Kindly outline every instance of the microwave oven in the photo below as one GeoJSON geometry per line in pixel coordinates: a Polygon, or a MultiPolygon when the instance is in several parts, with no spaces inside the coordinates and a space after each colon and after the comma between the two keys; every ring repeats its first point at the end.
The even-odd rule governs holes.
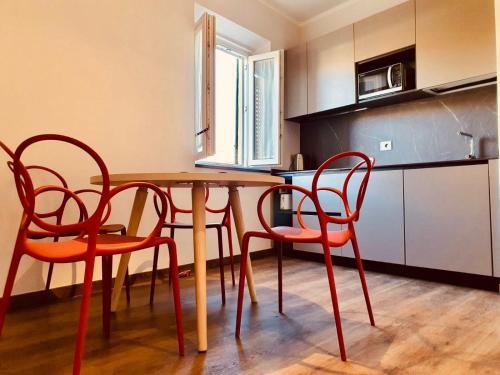
{"type": "Polygon", "coordinates": [[[401,63],[397,63],[385,67],[376,69],[358,74],[358,99],[361,100],[368,99],[393,93],[406,90],[405,64],[401,63]]]}

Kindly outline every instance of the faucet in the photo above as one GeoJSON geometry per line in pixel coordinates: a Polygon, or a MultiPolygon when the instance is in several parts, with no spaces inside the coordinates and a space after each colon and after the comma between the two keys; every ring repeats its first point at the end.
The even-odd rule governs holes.
{"type": "Polygon", "coordinates": [[[469,138],[469,155],[468,153],[465,157],[465,159],[473,159],[475,158],[474,149],[474,138],[472,134],[466,132],[460,131],[457,134],[464,137],[469,138]]]}

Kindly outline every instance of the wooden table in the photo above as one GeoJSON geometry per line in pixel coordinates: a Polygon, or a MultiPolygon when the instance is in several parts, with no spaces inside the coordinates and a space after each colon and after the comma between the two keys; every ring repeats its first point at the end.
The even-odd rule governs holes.
{"type": "MultiPolygon", "coordinates": [[[[198,350],[202,352],[207,351],[207,315],[206,292],[206,246],[205,187],[227,187],[229,191],[229,200],[241,249],[243,236],[245,231],[242,211],[238,187],[258,187],[271,186],[284,183],[284,178],[261,173],[227,172],[186,172],[184,173],[148,173],[114,174],[110,175],[110,184],[115,186],[130,182],[147,182],[155,184],[161,187],[183,188],[191,188],[192,194],[194,257],[197,322],[198,350]]],[[[126,234],[134,237],[137,233],[148,193],[148,189],[139,188],[136,192],[126,234]]],[[[131,253],[122,254],[112,294],[111,310],[116,312],[131,253]]],[[[250,258],[247,263],[247,283],[252,302],[257,302],[253,278],[252,268],[250,258]]],[[[102,176],[93,176],[90,180],[91,184],[102,184],[102,176]]]]}

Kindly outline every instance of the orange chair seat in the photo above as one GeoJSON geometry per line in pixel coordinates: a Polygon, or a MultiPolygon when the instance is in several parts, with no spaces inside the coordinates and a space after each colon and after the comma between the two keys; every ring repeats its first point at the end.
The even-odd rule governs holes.
{"type": "MultiPolygon", "coordinates": [[[[25,246],[26,252],[31,256],[39,260],[60,263],[77,261],[83,259],[87,250],[87,238],[75,239],[67,241],[51,242],[26,241],[25,246]]],[[[96,256],[119,254],[131,251],[130,247],[137,245],[144,240],[144,237],[138,237],[107,234],[97,235],[96,256]]],[[[148,247],[152,247],[169,242],[169,238],[163,238],[157,237],[148,247]]]]}
{"type": "MultiPolygon", "coordinates": [[[[277,227],[273,227],[272,230],[280,235],[285,237],[285,240],[292,242],[316,242],[321,243],[321,230],[306,229],[294,227],[282,226],[277,227]]],[[[330,246],[341,246],[348,242],[350,238],[349,232],[346,228],[345,230],[333,231],[328,231],[328,237],[330,246]]],[[[259,233],[270,235],[266,230],[260,230],[259,233]]]]}

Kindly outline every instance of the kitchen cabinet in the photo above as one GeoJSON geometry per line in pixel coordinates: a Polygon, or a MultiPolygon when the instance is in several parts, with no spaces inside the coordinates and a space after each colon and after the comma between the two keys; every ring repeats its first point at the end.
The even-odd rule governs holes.
{"type": "Polygon", "coordinates": [[[496,72],[495,21],[494,0],[438,0],[416,0],[416,50],[417,88],[422,89],[458,81],[479,79],[478,77],[491,75],[496,72]]]}
{"type": "Polygon", "coordinates": [[[490,188],[491,226],[493,271],[493,276],[500,277],[500,227],[499,193],[500,195],[498,170],[499,166],[499,159],[489,160],[489,176],[490,188]]]}
{"type": "MultiPolygon", "coordinates": [[[[372,260],[391,263],[404,264],[404,221],[403,198],[403,170],[390,170],[386,171],[372,171],[359,221],[355,225],[362,259],[372,260]]],[[[333,212],[340,212],[344,218],[345,214],[342,202],[335,194],[326,192],[319,192],[320,202],[326,211],[333,212]]],[[[335,187],[341,191],[347,172],[342,172],[324,174],[320,179],[319,186],[335,187]]],[[[348,189],[348,193],[351,209],[354,209],[357,196],[363,173],[356,173],[352,176],[348,189]]],[[[307,189],[311,189],[312,175],[293,177],[293,184],[301,186],[307,189]]],[[[322,247],[318,244],[298,244],[294,244],[294,249],[322,253],[322,247]]],[[[314,215],[302,215],[303,221],[313,229],[319,229],[318,217],[314,215]]],[[[335,250],[334,254],[350,257],[354,256],[351,244],[347,243],[339,250],[335,250]]],[[[302,206],[302,212],[315,212],[314,205],[307,199],[302,206]]],[[[295,212],[302,194],[297,192],[293,196],[293,206],[295,212]]],[[[330,225],[330,230],[339,230],[346,226],[336,225],[330,225]]],[[[293,216],[294,226],[299,227],[296,215],[293,216]]]]}
{"type": "Polygon", "coordinates": [[[405,227],[406,249],[406,265],[492,276],[489,193],[488,164],[404,170],[405,227]]]}
{"type": "Polygon", "coordinates": [[[291,118],[307,114],[307,48],[305,43],[287,50],[285,56],[285,118],[291,118]]]}
{"type": "Polygon", "coordinates": [[[355,62],[368,59],[400,49],[410,46],[415,44],[415,2],[411,0],[370,17],[354,24],[355,62]]]}
{"type": "MultiPolygon", "coordinates": [[[[404,265],[405,261],[404,226],[403,181],[403,170],[395,170],[379,171],[375,170],[371,174],[360,215],[359,221],[354,224],[362,260],[363,259],[404,265]]],[[[348,195],[350,207],[353,211],[363,173],[355,173],[351,179],[348,189],[348,195]]],[[[354,257],[352,246],[349,241],[342,249],[342,256],[354,257]]]]}
{"type": "Polygon", "coordinates": [[[355,75],[353,24],[326,35],[307,42],[307,102],[308,114],[327,110],[355,103],[355,75]]]}

